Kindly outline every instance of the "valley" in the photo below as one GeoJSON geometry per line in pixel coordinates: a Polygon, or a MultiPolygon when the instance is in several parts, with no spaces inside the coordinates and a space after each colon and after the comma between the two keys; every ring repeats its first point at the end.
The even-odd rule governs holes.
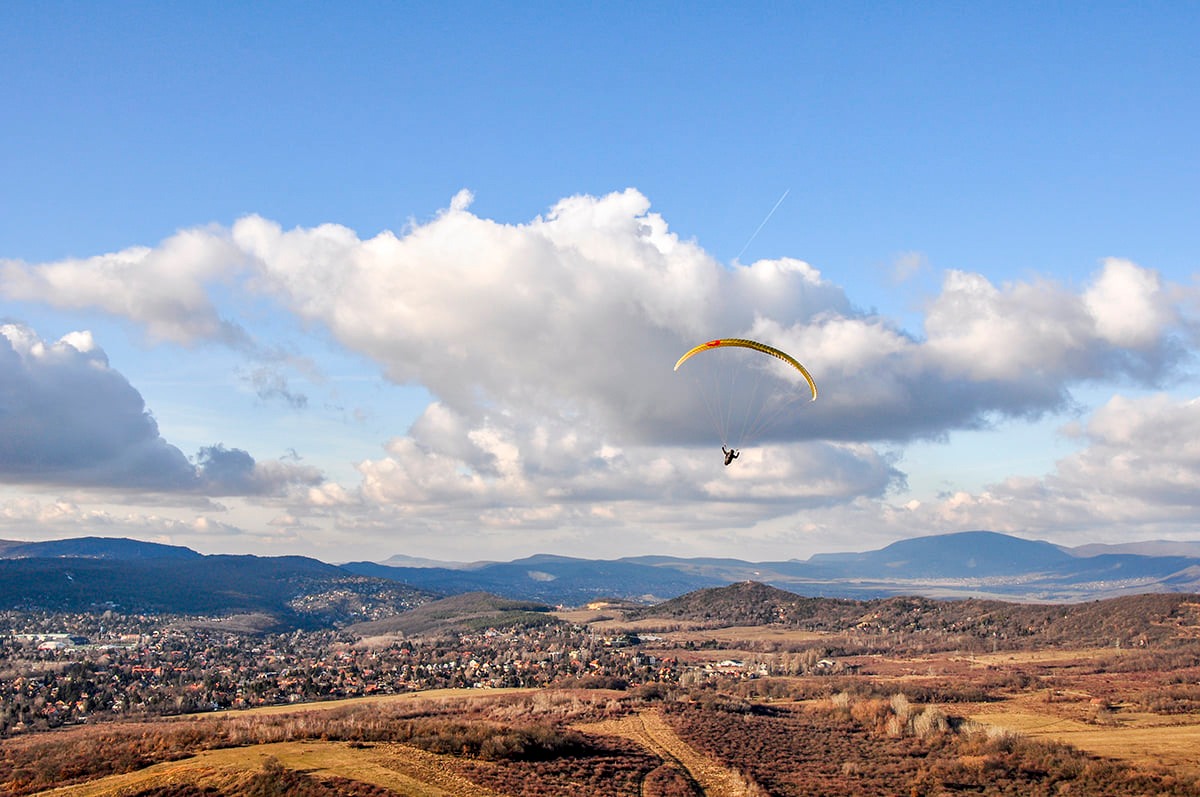
{"type": "MultiPolygon", "coordinates": [[[[330,692],[315,700],[192,712],[171,711],[169,705],[85,719],[50,730],[13,730],[0,743],[0,787],[5,793],[153,797],[287,792],[298,795],[595,795],[1036,794],[1200,794],[1200,657],[1197,595],[1141,596],[1068,607],[900,598],[869,602],[805,598],[749,582],[699,591],[651,608],[605,606],[545,612],[498,599],[489,611],[483,597],[428,604],[411,634],[372,623],[305,642],[298,631],[288,637],[313,668],[345,665],[381,684],[391,657],[438,650],[428,663],[441,682],[391,684],[388,694],[330,692]],[[485,663],[495,672],[539,674],[524,685],[490,686],[481,679],[485,663]],[[746,624],[747,612],[775,619],[746,624]]],[[[271,638],[250,634],[245,644],[262,646],[271,638]]]]}

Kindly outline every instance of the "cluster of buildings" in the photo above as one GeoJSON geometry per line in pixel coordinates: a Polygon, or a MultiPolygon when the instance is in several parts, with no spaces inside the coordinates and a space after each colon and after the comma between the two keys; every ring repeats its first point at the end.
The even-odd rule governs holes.
{"type": "Polygon", "coordinates": [[[619,686],[678,678],[675,661],[645,654],[635,646],[610,644],[581,628],[562,625],[473,632],[439,638],[398,640],[372,647],[332,630],[251,636],[195,625],[172,625],[150,619],[141,633],[89,637],[83,634],[22,631],[0,635],[0,736],[117,716],[176,714],[455,687],[523,687],[570,683],[619,686]]]}
{"type": "Polygon", "coordinates": [[[538,687],[556,685],[622,688],[649,683],[681,683],[690,687],[711,678],[757,678],[769,675],[821,675],[854,672],[847,665],[824,657],[816,650],[768,653],[748,659],[728,658],[718,644],[674,643],[660,637],[627,634],[598,635],[586,626],[563,623],[451,633],[430,637],[389,637],[365,639],[334,629],[268,634],[246,633],[216,619],[117,615],[37,615],[0,612],[0,626],[12,629],[0,635],[0,736],[116,717],[181,714],[448,688],[538,687]]]}

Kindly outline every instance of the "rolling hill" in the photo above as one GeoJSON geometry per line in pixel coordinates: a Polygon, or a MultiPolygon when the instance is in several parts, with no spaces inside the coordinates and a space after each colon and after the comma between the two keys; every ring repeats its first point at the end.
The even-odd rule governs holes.
{"type": "Polygon", "coordinates": [[[402,612],[431,598],[428,593],[385,580],[365,578],[316,560],[300,557],[209,556],[118,559],[106,557],[63,557],[0,559],[0,609],[65,611],[70,612],[115,610],[127,613],[200,615],[265,614],[273,616],[282,627],[308,627],[332,625],[402,612]]]}
{"type": "Polygon", "coordinates": [[[959,635],[1010,640],[1036,636],[1040,643],[1082,646],[1107,646],[1124,641],[1136,645],[1173,641],[1191,646],[1200,629],[1200,597],[1192,593],[1145,594],[1072,604],[1027,604],[978,599],[938,600],[916,596],[880,598],[866,601],[804,597],[756,582],[745,582],[724,587],[699,590],[653,606],[634,609],[624,615],[631,620],[663,620],[665,624],[684,622],[708,628],[772,624],[812,631],[959,635]]]}
{"type": "MultiPolygon", "coordinates": [[[[0,608],[81,611],[112,607],[127,611],[192,614],[266,613],[284,625],[343,624],[381,619],[437,597],[482,592],[513,600],[574,607],[599,598],[618,598],[651,605],[699,590],[750,581],[809,596],[861,600],[907,595],[1053,603],[1075,602],[1136,594],[1200,592],[1200,558],[1182,555],[1143,555],[1117,548],[1086,556],[1046,543],[985,531],[973,531],[904,540],[874,551],[814,555],[808,560],[749,562],[735,559],[647,556],[602,561],[542,554],[508,562],[402,567],[363,561],[335,565],[308,558],[205,555],[177,546],[97,537],[41,542],[0,541],[0,608]]],[[[1171,552],[1191,550],[1185,546],[1173,546],[1171,552]]]]}
{"type": "Polygon", "coordinates": [[[931,536],[899,541],[878,550],[861,553],[817,554],[808,560],[809,564],[826,567],[863,578],[979,578],[1020,575],[1068,566],[1078,560],[1061,548],[1046,542],[1030,541],[989,531],[968,531],[954,534],[931,536]]]}
{"type": "Polygon", "coordinates": [[[84,537],[51,541],[31,542],[0,540],[0,559],[43,558],[84,558],[114,560],[156,559],[199,559],[202,555],[186,547],[146,542],[123,538],[84,537]]]}
{"type": "Polygon", "coordinates": [[[377,620],[351,625],[346,631],[364,637],[398,634],[405,636],[434,636],[472,631],[485,627],[532,626],[552,624],[560,622],[549,613],[551,607],[542,603],[506,599],[485,593],[475,592],[457,595],[423,604],[401,614],[377,620]]]}
{"type": "Polygon", "coordinates": [[[844,599],[804,597],[763,583],[748,581],[722,587],[698,590],[655,605],[636,609],[626,612],[626,618],[636,620],[656,618],[686,621],[712,627],[778,624],[801,627],[819,617],[821,625],[830,622],[831,617],[849,617],[858,615],[858,602],[844,599]]]}
{"type": "Polygon", "coordinates": [[[476,567],[460,569],[425,567],[392,567],[369,562],[354,562],[341,565],[345,570],[361,575],[390,579],[421,589],[448,594],[481,591],[516,599],[536,600],[554,604],[578,605],[599,597],[635,598],[648,603],[672,597],[691,590],[728,583],[728,579],[691,573],[670,567],[657,567],[626,560],[589,560],[560,556],[541,555],[505,563],[487,563],[476,567]]]}

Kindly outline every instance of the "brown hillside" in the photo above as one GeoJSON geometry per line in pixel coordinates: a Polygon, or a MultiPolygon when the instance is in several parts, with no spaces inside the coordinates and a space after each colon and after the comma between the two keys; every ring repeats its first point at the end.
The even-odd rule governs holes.
{"type": "Polygon", "coordinates": [[[375,621],[356,624],[346,629],[351,633],[363,636],[379,636],[393,634],[408,636],[434,636],[479,629],[485,627],[534,626],[559,622],[549,612],[551,607],[537,602],[512,600],[481,592],[474,592],[454,596],[422,605],[401,614],[375,621]]]}
{"type": "Polygon", "coordinates": [[[862,601],[825,598],[807,598],[757,582],[743,582],[725,587],[699,590],[659,604],[626,613],[627,619],[689,622],[711,628],[774,624],[810,631],[886,633],[936,633],[1011,640],[1037,636],[1040,641],[1066,645],[1108,646],[1193,641],[1200,638],[1200,596],[1176,593],[1136,595],[1078,604],[1021,604],[990,600],[939,600],[921,597],[899,597],[862,601]]]}
{"type": "Polygon", "coordinates": [[[746,581],[723,587],[698,590],[653,606],[628,612],[626,616],[630,620],[656,618],[689,621],[716,628],[740,625],[761,625],[777,623],[799,627],[808,627],[811,622],[823,627],[831,621],[842,624],[856,615],[859,602],[829,598],[808,598],[758,582],[746,581]]]}

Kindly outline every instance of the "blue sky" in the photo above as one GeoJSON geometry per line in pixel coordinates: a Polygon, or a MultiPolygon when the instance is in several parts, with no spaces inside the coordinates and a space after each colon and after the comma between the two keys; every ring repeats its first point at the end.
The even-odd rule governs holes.
{"type": "Polygon", "coordinates": [[[682,4],[293,4],[29,3],[0,8],[0,108],[0,325],[0,538],[39,539],[95,534],[165,540],[207,552],[303,553],[334,561],[395,555],[506,559],[538,552],[604,557],[651,553],[775,559],[873,547],[911,535],[986,528],[1067,544],[1199,538],[1200,408],[1195,367],[1200,201],[1200,12],[1191,4],[682,4]],[[820,399],[726,470],[711,429],[693,421],[694,397],[669,366],[692,343],[727,334],[766,338],[805,361],[823,390],[820,399]]]}

